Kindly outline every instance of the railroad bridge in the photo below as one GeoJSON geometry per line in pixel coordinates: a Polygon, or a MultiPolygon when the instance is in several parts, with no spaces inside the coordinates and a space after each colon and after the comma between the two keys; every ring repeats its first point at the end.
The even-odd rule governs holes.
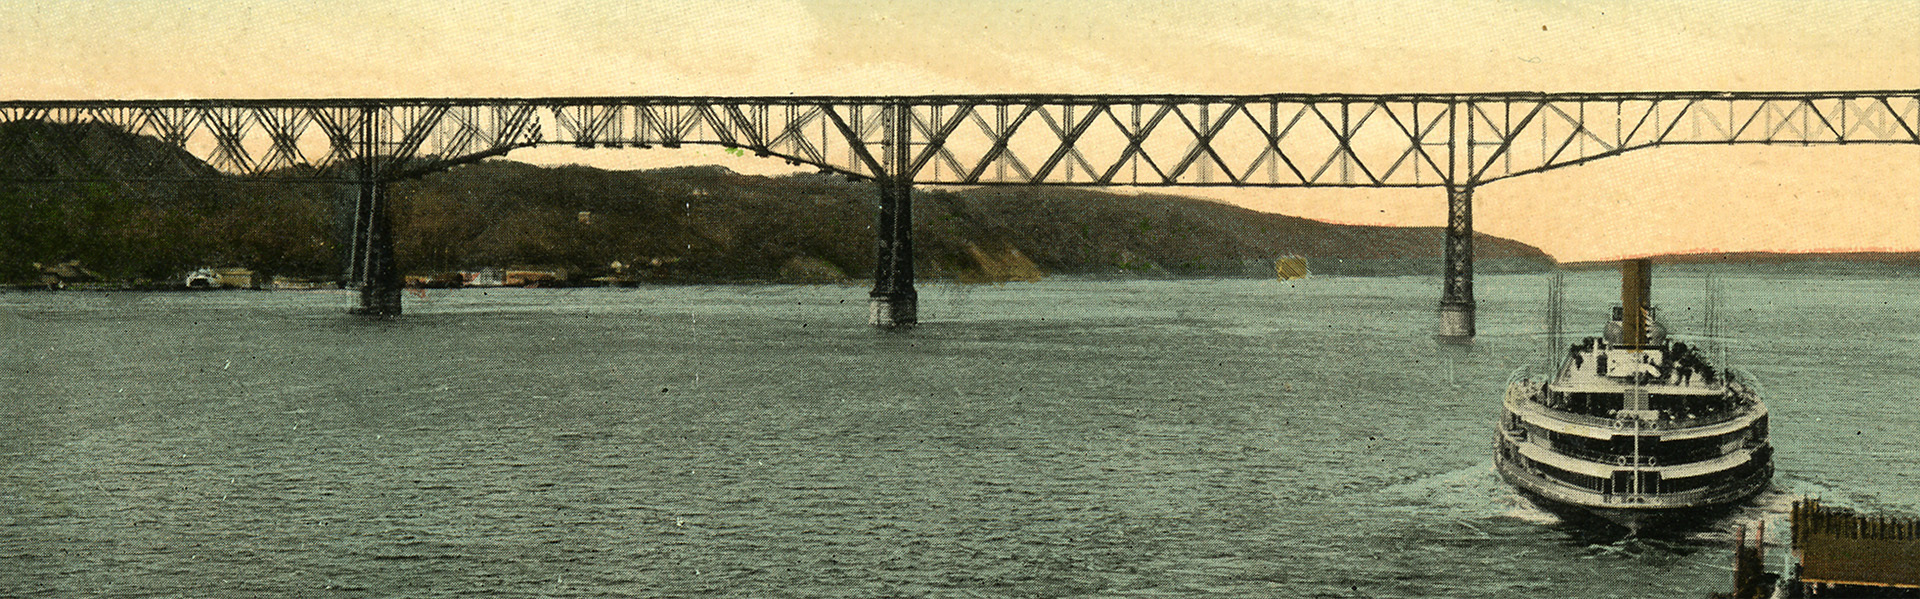
{"type": "MultiPolygon", "coordinates": [[[[1473,193],[1480,185],[1658,146],[1710,144],[1920,144],[1920,91],[1194,95],[1053,95],[470,98],[0,101],[0,122],[102,123],[176,146],[218,171],[209,177],[290,178],[349,185],[357,189],[350,272],[360,291],[359,313],[393,317],[401,311],[400,274],[394,264],[386,200],[390,183],[534,146],[671,148],[697,143],[727,147],[876,183],[878,189],[877,266],[870,300],[872,325],[889,328],[916,324],[911,211],[915,185],[1017,185],[1179,187],[1425,187],[1445,189],[1447,211],[1439,335],[1463,340],[1474,336],[1473,193]]],[[[72,173],[74,155],[28,142],[8,154],[30,163],[10,170],[32,180],[32,173],[72,173]]],[[[119,165],[120,180],[139,179],[142,165],[119,165]]]]}

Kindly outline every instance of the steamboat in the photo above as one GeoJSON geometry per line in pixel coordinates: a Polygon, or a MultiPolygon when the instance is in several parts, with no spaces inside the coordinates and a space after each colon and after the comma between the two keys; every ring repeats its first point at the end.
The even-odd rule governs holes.
{"type": "Polygon", "coordinates": [[[1753,496],[1769,485],[1773,472],[1768,434],[1768,411],[1751,379],[1711,364],[1704,352],[1669,338],[1650,301],[1651,262],[1632,259],[1622,264],[1622,297],[1602,335],[1573,344],[1551,372],[1538,377],[1524,367],[1508,380],[1496,437],[1495,466],[1504,479],[1550,510],[1595,515],[1637,532],[1644,527],[1721,508],[1753,496]]]}

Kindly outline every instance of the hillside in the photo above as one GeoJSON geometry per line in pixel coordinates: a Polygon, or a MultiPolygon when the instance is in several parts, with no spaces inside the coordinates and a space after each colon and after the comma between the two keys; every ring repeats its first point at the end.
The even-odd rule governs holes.
{"type": "MultiPolygon", "coordinates": [[[[448,270],[514,262],[592,269],[615,260],[628,264],[661,264],[649,274],[662,280],[826,280],[862,278],[873,269],[874,186],[821,175],[766,177],[738,175],[717,166],[622,173],[581,167],[545,168],[495,160],[404,185],[397,191],[402,255],[415,270],[448,270]]],[[[1391,274],[1437,271],[1441,246],[1440,229],[1345,226],[1252,211],[1215,202],[1162,195],[1123,195],[1073,188],[983,188],[962,190],[916,189],[914,219],[919,272],[924,276],[974,280],[1000,280],[1046,274],[1153,276],[1271,276],[1274,258],[1290,254],[1306,256],[1319,273],[1391,274]]],[[[1477,238],[1477,256],[1492,268],[1542,268],[1552,263],[1546,254],[1524,244],[1483,235],[1477,238]]]]}
{"type": "Polygon", "coordinates": [[[169,179],[218,176],[217,171],[185,151],[151,137],[133,134],[114,126],[100,123],[58,124],[30,120],[0,123],[0,174],[0,181],[49,178],[123,179],[132,178],[169,179]]]}
{"type": "Polygon", "coordinates": [[[75,262],[109,280],[127,282],[176,280],[185,271],[211,264],[245,265],[272,272],[325,273],[337,267],[337,248],[331,244],[331,191],[305,185],[243,183],[226,177],[187,153],[157,140],[101,124],[55,125],[34,120],[0,124],[0,283],[26,283],[39,279],[35,265],[75,262]]]}
{"type": "MultiPolygon", "coordinates": [[[[393,205],[399,264],[409,273],[423,275],[489,267],[559,269],[577,281],[613,273],[612,263],[624,264],[627,278],[661,282],[857,280],[871,275],[874,263],[875,187],[830,176],[745,177],[718,166],[619,172],[577,166],[548,168],[497,159],[394,185],[393,205]]],[[[338,278],[345,215],[334,206],[352,195],[338,185],[296,180],[253,182],[224,177],[169,145],[104,126],[13,122],[0,127],[0,282],[21,283],[37,279],[35,264],[78,263],[110,280],[165,282],[200,266],[245,266],[277,275],[338,278]],[[127,184],[121,177],[158,179],[127,184]]],[[[1141,276],[1271,276],[1274,258],[1301,254],[1319,274],[1401,274],[1439,271],[1440,229],[1343,226],[1168,195],[1120,195],[1085,188],[916,189],[915,241],[921,277],[998,282],[1050,275],[1141,276]]],[[[1544,268],[1552,259],[1531,246],[1483,235],[1476,239],[1477,266],[1482,271],[1544,268]]]]}
{"type": "MultiPolygon", "coordinates": [[[[1795,253],[1773,252],[1717,252],[1655,255],[1648,258],[1665,270],[1680,272],[1711,272],[1777,274],[1804,273],[1852,274],[1875,276],[1910,276],[1920,272],[1920,252],[1849,251],[1845,252],[1811,252],[1795,253]]],[[[1618,268],[1619,261],[1566,262],[1561,267],[1572,270],[1610,270],[1618,268]]]]}

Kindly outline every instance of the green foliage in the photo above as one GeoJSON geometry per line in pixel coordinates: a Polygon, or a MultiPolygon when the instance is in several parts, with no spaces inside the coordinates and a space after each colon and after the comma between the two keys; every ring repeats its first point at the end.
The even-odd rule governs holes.
{"type": "Polygon", "coordinates": [[[50,183],[0,187],[0,280],[10,283],[29,283],[39,276],[32,263],[53,264],[75,260],[113,281],[169,281],[192,269],[208,265],[249,267],[268,272],[322,275],[333,272],[331,241],[326,233],[328,204],[296,189],[215,181],[202,184],[158,183],[50,183]]]}
{"type": "Polygon", "coordinates": [[[330,210],[329,191],[308,183],[247,184],[221,175],[175,147],[103,125],[58,125],[27,121],[0,124],[0,181],[32,178],[85,180],[89,183],[0,183],[0,282],[29,283],[39,278],[33,263],[56,264],[74,261],[108,279],[122,281],[171,281],[190,269],[206,266],[245,266],[269,272],[325,274],[334,270],[328,223],[330,210]]]}
{"type": "MultiPolygon", "coordinates": [[[[489,160],[390,187],[398,264],[408,273],[426,275],[487,267],[561,268],[577,279],[615,273],[638,280],[671,281],[778,280],[800,273],[814,281],[836,271],[845,278],[865,277],[875,265],[876,187],[828,176],[754,177],[711,166],[622,173],[583,167],[546,168],[489,160]]],[[[60,126],[0,124],[0,153],[54,143],[79,144],[70,154],[98,157],[105,166],[89,172],[11,172],[0,154],[0,180],[30,176],[105,179],[135,175],[197,181],[189,183],[0,184],[0,279],[16,284],[38,278],[32,263],[78,262],[114,280],[168,280],[202,266],[242,266],[272,274],[321,278],[338,276],[354,190],[297,179],[249,183],[217,175],[157,141],[90,126],[60,126]],[[8,142],[23,135],[40,145],[8,142]]],[[[1406,260],[1429,265],[1440,253],[1439,230],[1341,226],[1192,199],[1149,195],[1123,196],[1071,188],[986,188],[958,191],[915,189],[915,250],[921,276],[981,280],[1038,273],[1230,274],[1270,272],[1276,256],[1299,255],[1315,260],[1406,260]]],[[[1534,248],[1481,235],[1477,256],[1550,260],[1534,248]]]]}

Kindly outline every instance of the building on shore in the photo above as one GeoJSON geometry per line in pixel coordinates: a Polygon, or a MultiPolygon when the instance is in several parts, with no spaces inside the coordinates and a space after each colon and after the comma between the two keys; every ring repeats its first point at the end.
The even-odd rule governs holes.
{"type": "Polygon", "coordinates": [[[1712,599],[1821,598],[1889,598],[1920,599],[1920,518],[1863,515],[1847,509],[1828,506],[1813,498],[1794,502],[1790,515],[1792,563],[1780,574],[1765,572],[1765,527],[1760,527],[1750,546],[1743,528],[1736,536],[1732,593],[1712,593],[1712,599]]]}
{"type": "Polygon", "coordinates": [[[1862,515],[1846,509],[1826,506],[1813,498],[1795,502],[1791,513],[1793,557],[1798,564],[1788,584],[1797,584],[1804,597],[1920,597],[1920,518],[1862,515]]]}
{"type": "Polygon", "coordinates": [[[88,283],[100,281],[102,277],[96,273],[81,266],[80,261],[74,260],[62,263],[52,264],[32,263],[33,268],[39,272],[38,284],[49,289],[62,289],[73,283],[88,283]]]}

